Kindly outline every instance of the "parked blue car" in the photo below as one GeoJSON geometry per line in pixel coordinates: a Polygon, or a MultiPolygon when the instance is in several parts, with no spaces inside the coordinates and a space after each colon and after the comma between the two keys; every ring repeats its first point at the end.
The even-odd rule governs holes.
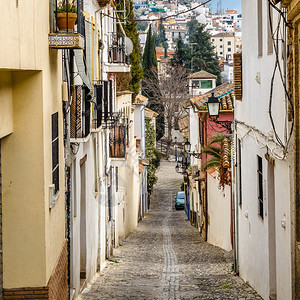
{"type": "Polygon", "coordinates": [[[178,192],[176,197],[175,204],[175,208],[176,210],[180,209],[184,209],[185,205],[185,196],[184,191],[179,191],[181,192],[178,192]]]}

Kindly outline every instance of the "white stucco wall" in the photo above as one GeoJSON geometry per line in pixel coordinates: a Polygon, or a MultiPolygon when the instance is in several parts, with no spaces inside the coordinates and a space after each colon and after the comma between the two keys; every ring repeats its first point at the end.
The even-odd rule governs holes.
{"type": "MultiPolygon", "coordinates": [[[[275,64],[275,55],[267,53],[267,1],[263,1],[263,55],[258,58],[257,17],[257,8],[255,3],[243,0],[242,4],[243,18],[243,101],[236,101],[235,110],[235,117],[237,121],[243,121],[247,126],[238,123],[236,134],[241,141],[242,197],[242,204],[236,206],[238,210],[238,244],[239,272],[241,277],[257,290],[264,299],[269,299],[273,284],[278,299],[292,299],[291,230],[291,196],[293,179],[291,175],[290,153],[285,159],[275,159],[274,167],[266,160],[267,144],[269,148],[268,152],[272,157],[272,150],[278,151],[279,147],[275,150],[274,144],[269,141],[273,136],[273,131],[268,113],[271,79],[275,64]],[[258,192],[257,155],[262,156],[263,170],[263,193],[264,213],[263,220],[258,213],[258,192]],[[248,127],[253,125],[258,131],[254,134],[248,127]],[[272,167],[274,175],[274,186],[272,182],[272,167]],[[270,137],[264,139],[263,135],[270,137]]],[[[284,91],[277,72],[275,79],[272,106],[272,114],[277,133],[284,143],[284,136],[286,132],[284,128],[286,113],[284,91]]],[[[273,19],[275,24],[277,16],[274,12],[273,19]]]]}
{"type": "MultiPolygon", "coordinates": [[[[198,148],[199,142],[199,120],[198,113],[194,111],[193,107],[189,107],[189,139],[191,146],[191,152],[195,151],[196,152],[198,153],[199,151],[199,146],[198,148]]],[[[191,156],[191,165],[197,165],[197,159],[193,156],[191,156]]]]}
{"type": "Polygon", "coordinates": [[[209,243],[222,248],[228,251],[232,250],[231,237],[231,197],[230,186],[226,185],[223,192],[219,187],[219,181],[208,173],[207,178],[207,185],[208,207],[208,233],[207,240],[209,243]]]}

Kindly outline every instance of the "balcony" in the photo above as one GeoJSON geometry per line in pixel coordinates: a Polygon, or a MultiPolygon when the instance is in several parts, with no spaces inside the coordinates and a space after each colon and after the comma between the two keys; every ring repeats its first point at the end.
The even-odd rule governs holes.
{"type": "Polygon", "coordinates": [[[83,0],[50,0],[50,24],[49,45],[50,48],[59,49],[84,49],[84,27],[83,4],[83,0]]]}
{"type": "Polygon", "coordinates": [[[91,115],[90,107],[91,105],[86,96],[88,95],[89,91],[88,87],[76,85],[74,89],[73,100],[71,105],[70,118],[70,134],[71,142],[75,140],[78,142],[80,140],[84,142],[90,133],[91,121],[90,115],[91,115]]]}
{"type": "Polygon", "coordinates": [[[128,123],[127,121],[123,123],[125,124],[118,124],[110,128],[109,145],[110,154],[111,162],[112,166],[121,166],[125,164],[127,154],[128,136],[128,123]]]}
{"type": "Polygon", "coordinates": [[[126,50],[125,37],[122,33],[122,35],[116,33],[112,33],[109,35],[108,46],[108,63],[105,64],[108,73],[123,73],[130,72],[130,68],[129,55],[126,55],[126,50]]]}
{"type": "Polygon", "coordinates": [[[109,0],[97,0],[98,3],[101,8],[106,6],[109,2],[109,0]]]}
{"type": "Polygon", "coordinates": [[[115,112],[115,107],[113,99],[113,84],[111,80],[104,80],[98,82],[94,86],[95,90],[94,91],[95,98],[94,111],[94,117],[92,127],[93,130],[96,130],[102,126],[102,128],[110,128],[114,126],[119,120],[119,114],[115,112]]]}

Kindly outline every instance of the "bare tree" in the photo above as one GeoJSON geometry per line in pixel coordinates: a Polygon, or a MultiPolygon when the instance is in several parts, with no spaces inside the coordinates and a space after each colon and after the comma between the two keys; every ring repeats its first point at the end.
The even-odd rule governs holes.
{"type": "Polygon", "coordinates": [[[172,130],[175,124],[184,112],[183,107],[184,103],[188,100],[188,74],[184,68],[180,66],[174,67],[168,64],[166,64],[159,74],[155,68],[149,71],[147,78],[143,80],[142,86],[143,94],[148,97],[151,104],[152,109],[159,113],[164,115],[164,122],[167,144],[166,156],[168,157],[172,140],[172,130]]]}

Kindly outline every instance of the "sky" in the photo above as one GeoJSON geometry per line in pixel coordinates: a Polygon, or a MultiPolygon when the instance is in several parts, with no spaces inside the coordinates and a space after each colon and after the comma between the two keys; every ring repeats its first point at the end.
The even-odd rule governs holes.
{"type": "MultiPolygon", "coordinates": [[[[241,12],[241,0],[221,0],[222,2],[222,7],[224,11],[224,13],[227,8],[231,9],[235,9],[239,12],[241,12]]],[[[211,7],[214,13],[217,7],[217,2],[218,4],[219,0],[212,0],[211,3],[211,7]]]]}

